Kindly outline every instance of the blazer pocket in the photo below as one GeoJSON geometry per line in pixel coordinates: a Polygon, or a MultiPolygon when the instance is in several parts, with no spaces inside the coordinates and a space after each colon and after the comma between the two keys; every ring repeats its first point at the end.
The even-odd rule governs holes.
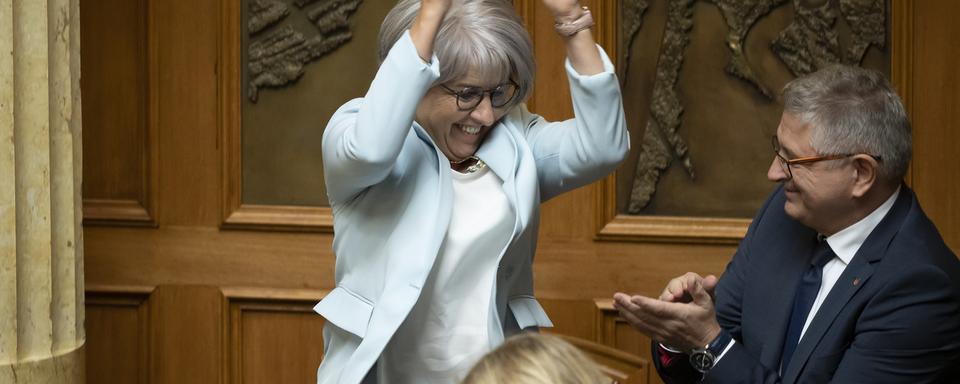
{"type": "Polygon", "coordinates": [[[370,301],[362,297],[343,287],[337,287],[330,292],[314,307],[314,311],[336,326],[361,338],[364,337],[372,312],[374,306],[370,301]]]}
{"type": "Polygon", "coordinates": [[[552,323],[543,309],[537,300],[531,296],[520,296],[509,299],[508,306],[517,322],[520,330],[535,326],[540,327],[553,327],[552,323]]]}

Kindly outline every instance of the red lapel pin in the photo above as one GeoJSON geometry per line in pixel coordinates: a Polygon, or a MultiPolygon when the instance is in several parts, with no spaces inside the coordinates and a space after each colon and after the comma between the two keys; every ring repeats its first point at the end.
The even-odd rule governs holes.
{"type": "Polygon", "coordinates": [[[860,281],[860,279],[858,278],[854,278],[853,281],[853,285],[855,286],[859,285],[860,281]]]}

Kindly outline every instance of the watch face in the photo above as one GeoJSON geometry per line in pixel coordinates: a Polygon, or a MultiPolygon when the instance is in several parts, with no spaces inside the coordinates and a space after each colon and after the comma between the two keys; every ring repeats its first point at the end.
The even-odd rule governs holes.
{"type": "Polygon", "coordinates": [[[699,350],[693,352],[690,356],[690,362],[693,368],[702,373],[705,373],[713,367],[715,361],[715,357],[707,350],[699,350]]]}

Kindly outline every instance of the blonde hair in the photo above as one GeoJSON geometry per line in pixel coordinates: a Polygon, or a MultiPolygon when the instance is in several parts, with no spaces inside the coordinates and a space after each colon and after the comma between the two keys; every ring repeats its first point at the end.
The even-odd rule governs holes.
{"type": "Polygon", "coordinates": [[[482,358],[471,370],[461,384],[489,384],[500,383],[533,384],[555,383],[560,384],[611,384],[611,379],[604,375],[593,361],[573,345],[556,336],[536,333],[523,333],[507,339],[505,343],[482,358]]]}

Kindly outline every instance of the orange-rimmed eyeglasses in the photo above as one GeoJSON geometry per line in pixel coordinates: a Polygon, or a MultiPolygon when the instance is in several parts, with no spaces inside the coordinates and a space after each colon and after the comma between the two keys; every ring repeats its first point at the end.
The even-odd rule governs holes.
{"type": "MultiPolygon", "coordinates": [[[[850,154],[842,154],[818,156],[807,157],[803,157],[792,159],[786,159],[781,153],[782,148],[776,135],[772,135],[772,146],[776,157],[784,173],[788,175],[788,180],[793,178],[791,165],[806,164],[829,160],[836,160],[851,157],[857,155],[856,153],[850,154]]],[[[878,156],[867,154],[879,162],[882,159],[878,156]]]]}

